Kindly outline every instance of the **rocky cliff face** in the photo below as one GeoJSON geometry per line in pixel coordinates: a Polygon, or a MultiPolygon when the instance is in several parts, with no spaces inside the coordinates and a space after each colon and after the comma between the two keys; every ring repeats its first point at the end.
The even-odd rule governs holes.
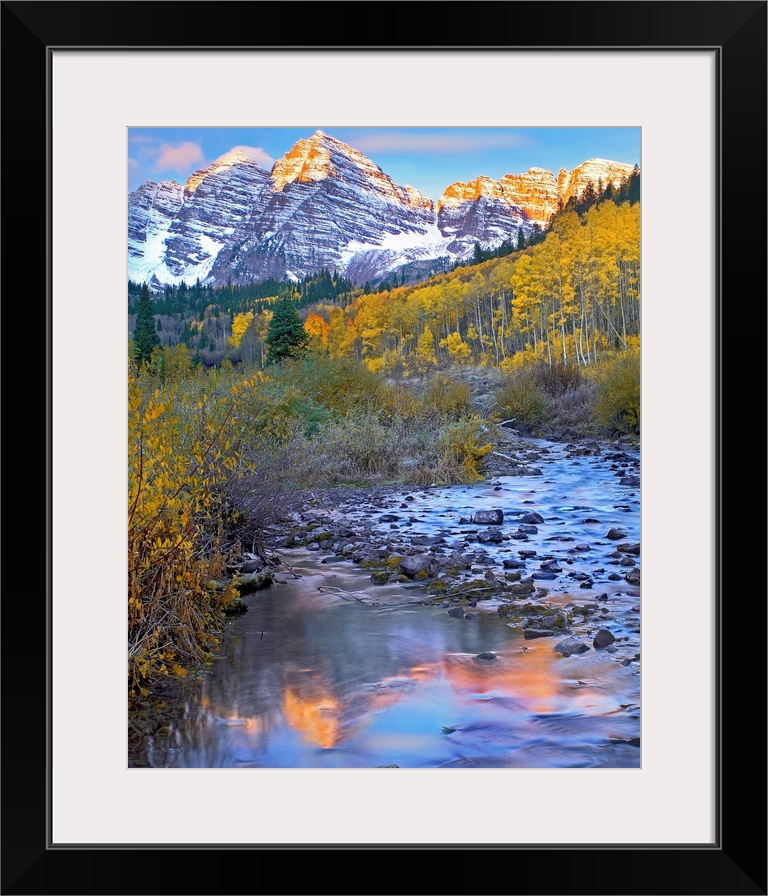
{"type": "Polygon", "coordinates": [[[482,176],[468,183],[456,183],[448,187],[437,204],[439,228],[444,235],[453,237],[455,250],[460,254],[477,241],[485,245],[497,245],[504,239],[515,235],[520,227],[528,237],[535,223],[544,229],[562,201],[564,205],[571,196],[579,196],[590,181],[597,190],[600,183],[604,189],[610,181],[615,187],[632,172],[633,166],[601,159],[591,159],[573,170],[561,169],[557,178],[549,171],[534,167],[524,174],[506,174],[498,182],[482,176]]]}
{"type": "Polygon", "coordinates": [[[483,176],[467,183],[455,183],[447,188],[437,205],[413,187],[398,185],[366,156],[320,130],[311,137],[300,141],[267,172],[240,151],[231,152],[192,175],[183,186],[172,181],[145,184],[129,195],[129,278],[158,285],[181,282],[240,283],[272,277],[299,279],[324,267],[337,270],[359,283],[376,280],[407,264],[425,274],[438,258],[449,264],[470,256],[477,241],[486,248],[516,237],[520,227],[527,236],[536,222],[544,227],[560,202],[584,187],[588,180],[617,183],[631,171],[631,166],[594,159],[558,176],[537,167],[519,175],[505,175],[499,182],[483,176]]]}
{"type": "Polygon", "coordinates": [[[570,172],[565,169],[560,170],[558,178],[558,188],[564,203],[573,196],[579,197],[590,181],[597,190],[600,183],[604,189],[610,183],[615,187],[619,186],[623,177],[628,177],[633,170],[633,166],[602,159],[590,159],[570,172]]]}
{"type": "Polygon", "coordinates": [[[182,207],[184,199],[182,186],[172,181],[164,181],[157,183],[149,181],[129,195],[128,212],[128,256],[129,278],[139,281],[150,280],[153,272],[163,261],[166,249],[165,240],[169,227],[182,207]]]}

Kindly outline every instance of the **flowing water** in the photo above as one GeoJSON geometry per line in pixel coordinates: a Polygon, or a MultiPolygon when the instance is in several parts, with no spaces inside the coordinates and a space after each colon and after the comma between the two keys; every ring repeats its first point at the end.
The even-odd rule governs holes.
{"type": "Polygon", "coordinates": [[[628,452],[632,464],[612,462],[606,455],[575,457],[559,444],[531,442],[541,454],[541,475],[505,477],[471,486],[402,490],[388,506],[408,508],[397,522],[378,522],[382,509],[359,504],[358,519],[386,537],[442,536],[444,549],[475,553],[474,579],[489,569],[502,576],[502,559],[519,559],[518,550],[536,550],[537,556],[525,562],[535,578],[543,557],[554,557],[561,570],[554,579],[535,581],[549,592],[540,602],[575,610],[573,633],[591,647],[580,655],[563,656],[553,648],[561,637],[524,638],[522,626],[499,615],[499,601],[479,601],[472,619],[450,617],[445,605],[427,606],[424,584],[373,585],[369,570],[323,552],[283,551],[298,578],[282,574],[281,583],[248,597],[249,612],[228,623],[213,670],[188,691],[183,716],[164,737],[151,741],[144,764],[156,767],[253,767],[366,768],[390,765],[415,768],[480,767],[638,767],[640,763],[640,587],[628,585],[614,542],[604,538],[611,527],[622,528],[625,542],[640,542],[639,488],[619,484],[622,473],[637,471],[637,453],[628,452]],[[503,509],[502,533],[511,534],[521,513],[534,510],[546,520],[527,540],[480,544],[476,535],[485,528],[460,522],[478,510],[503,509]],[[606,627],[618,639],[607,649],[592,648],[594,633],[606,627]],[[592,605],[592,616],[579,615],[584,604],[592,605]]]}

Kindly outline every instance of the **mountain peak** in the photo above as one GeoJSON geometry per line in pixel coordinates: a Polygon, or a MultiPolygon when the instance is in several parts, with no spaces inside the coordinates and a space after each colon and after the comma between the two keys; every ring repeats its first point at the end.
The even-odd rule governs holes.
{"type": "Polygon", "coordinates": [[[208,177],[225,169],[241,164],[253,165],[259,167],[241,147],[235,147],[220,156],[206,168],[198,169],[187,180],[184,189],[185,196],[189,198],[193,195],[202,181],[208,177]]]}
{"type": "Polygon", "coordinates": [[[338,139],[318,130],[309,138],[299,140],[284,157],[276,161],[272,169],[271,176],[276,192],[281,192],[287,185],[295,183],[306,184],[330,180],[350,188],[358,188],[367,193],[373,193],[386,200],[409,206],[425,207],[423,196],[412,193],[399,186],[376,164],[362,153],[338,139]]]}

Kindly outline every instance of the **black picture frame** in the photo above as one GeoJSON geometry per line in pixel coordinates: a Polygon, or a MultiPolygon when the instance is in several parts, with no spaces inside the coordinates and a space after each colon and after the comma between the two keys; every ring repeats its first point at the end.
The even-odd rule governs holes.
{"type": "MultiPolygon", "coordinates": [[[[22,537],[6,555],[13,570],[3,603],[2,702],[2,894],[243,893],[363,893],[694,894],[720,896],[766,894],[766,601],[761,597],[762,567],[749,571],[750,585],[742,591],[737,580],[754,559],[739,541],[735,553],[725,553],[725,535],[763,504],[742,472],[751,461],[728,462],[724,449],[742,435],[745,452],[753,421],[740,419],[741,405],[725,403],[725,384],[746,391],[753,406],[756,383],[765,383],[766,117],[766,2],[561,2],[302,4],[299,15],[285,3],[219,2],[200,30],[200,17],[210,2],[2,2],[3,241],[6,312],[23,307],[23,322],[46,319],[45,364],[37,335],[34,349],[23,350],[4,391],[11,426],[10,464],[28,469],[29,453],[13,433],[29,415],[29,393],[35,372],[41,379],[35,394],[46,396],[46,431],[36,481],[46,469],[45,515],[32,499],[14,503],[9,526],[22,537]],[[718,211],[720,256],[717,260],[717,631],[716,686],[718,731],[716,837],[713,845],[579,845],[579,815],[573,815],[573,844],[458,846],[452,843],[285,846],[127,845],[62,848],[50,845],[50,786],[51,765],[50,714],[51,511],[51,358],[50,217],[50,172],[49,65],[52,48],[243,48],[243,23],[249,16],[262,23],[258,45],[281,49],[343,49],[339,35],[355,33],[359,49],[415,48],[492,49],[498,36],[514,34],[514,46],[535,49],[711,48],[717,52],[719,83],[718,211]],[[46,615],[38,597],[29,598],[31,569],[38,587],[41,519],[46,518],[46,615]],[[373,33],[369,21],[390,21],[387,33],[373,33]],[[46,618],[45,657],[39,632],[46,618]],[[22,392],[19,380],[26,367],[31,369],[22,392]],[[415,862],[392,861],[392,850],[415,862]],[[750,602],[732,600],[738,588],[750,602]],[[457,45],[455,39],[468,34],[473,41],[457,45]]],[[[695,188],[681,172],[670,196],[684,227],[686,190],[695,188]]],[[[24,327],[6,328],[8,346],[19,343],[24,327]]],[[[455,823],[476,824],[471,815],[455,823]]]]}

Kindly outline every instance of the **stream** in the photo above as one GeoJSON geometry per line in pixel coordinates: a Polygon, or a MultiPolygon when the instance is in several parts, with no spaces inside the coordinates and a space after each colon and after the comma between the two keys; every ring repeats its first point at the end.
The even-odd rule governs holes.
{"type": "Polygon", "coordinates": [[[162,735],[150,738],[140,765],[158,768],[423,768],[479,767],[560,768],[591,767],[636,768],[640,766],[640,500],[638,451],[612,445],[586,452],[560,443],[526,440],[531,465],[522,475],[501,475],[475,485],[399,488],[369,500],[363,489],[337,506],[319,503],[299,521],[345,534],[317,543],[279,550],[290,571],[280,570],[275,585],[247,596],[248,612],[225,623],[219,655],[208,673],[185,688],[183,711],[162,735]],[[427,587],[431,579],[372,583],[370,566],[351,559],[364,548],[382,562],[414,545],[438,559],[461,556],[467,567],[454,575],[458,583],[523,581],[532,574],[536,592],[523,601],[502,589],[469,604],[472,594],[438,596],[427,587]],[[540,606],[569,613],[569,632],[526,637],[526,616],[540,606]],[[468,522],[480,510],[502,509],[505,520],[496,527],[468,522]],[[588,650],[565,655],[555,647],[567,637],[577,638],[588,650]],[[518,528],[524,514],[538,513],[543,522],[518,528]],[[610,632],[608,646],[594,646],[596,633],[610,632]]]}

